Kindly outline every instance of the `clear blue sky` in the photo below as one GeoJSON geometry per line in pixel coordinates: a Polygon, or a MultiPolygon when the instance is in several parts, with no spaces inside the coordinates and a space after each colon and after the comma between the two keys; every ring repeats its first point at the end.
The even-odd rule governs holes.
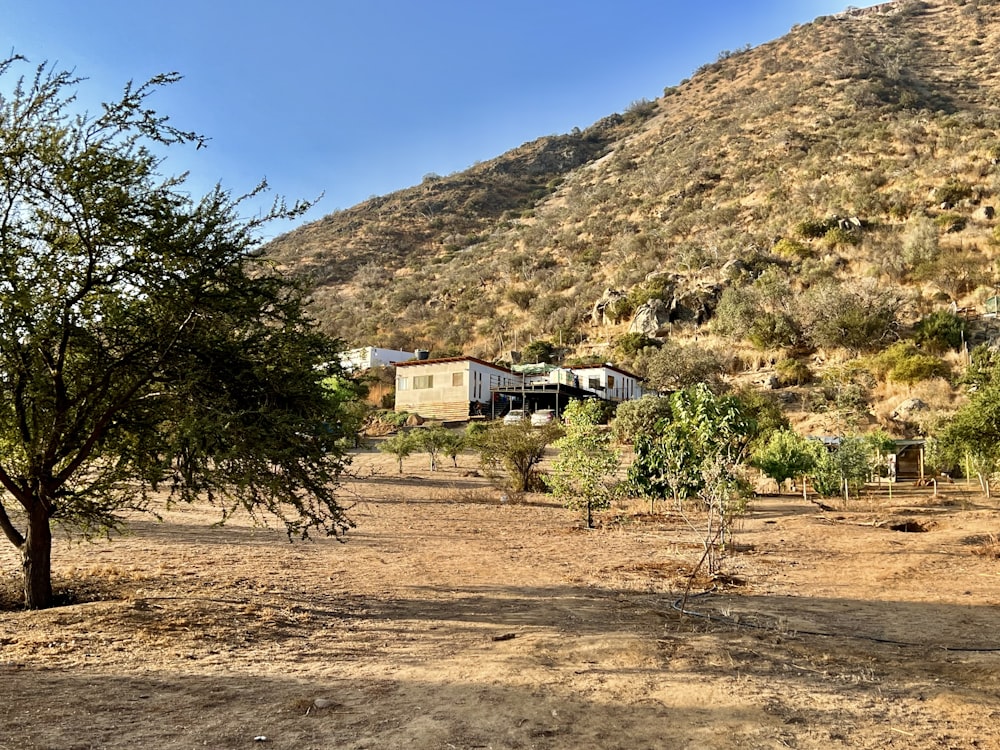
{"type": "MultiPolygon", "coordinates": [[[[154,98],[153,105],[181,128],[196,130],[211,138],[208,149],[171,152],[163,169],[170,173],[191,171],[191,187],[200,194],[219,181],[235,194],[248,190],[262,177],[289,199],[326,196],[307,216],[308,220],[420,182],[426,173],[450,174],[541,136],[583,128],[641,98],[653,99],[723,51],[780,37],[794,25],[845,9],[845,0],[377,0],[156,0],[0,0],[0,55],[13,51],[36,63],[50,61],[88,77],[81,98],[94,102],[114,98],[127,80],[143,81],[158,72],[179,71],[185,79],[154,98]]],[[[272,226],[275,234],[292,227],[272,226]]]]}

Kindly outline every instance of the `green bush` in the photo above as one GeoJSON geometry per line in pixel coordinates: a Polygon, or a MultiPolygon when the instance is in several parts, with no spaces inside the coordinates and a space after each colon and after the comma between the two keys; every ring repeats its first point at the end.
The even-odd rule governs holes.
{"type": "Polygon", "coordinates": [[[627,401],[618,405],[612,425],[612,434],[616,441],[623,444],[632,444],[639,435],[653,435],[657,425],[661,420],[670,419],[671,413],[670,399],[664,397],[648,394],[637,400],[627,401]]]}
{"type": "Polygon", "coordinates": [[[938,310],[923,318],[915,325],[913,338],[916,343],[931,353],[940,354],[950,350],[958,350],[965,339],[966,328],[964,320],[947,310],[938,310]]]}
{"type": "Polygon", "coordinates": [[[615,351],[623,359],[629,359],[634,357],[643,349],[650,347],[658,348],[662,345],[660,341],[649,337],[640,332],[630,332],[618,337],[615,342],[615,351]]]}
{"type": "Polygon", "coordinates": [[[830,249],[834,249],[838,247],[851,246],[857,245],[860,241],[860,237],[859,233],[838,226],[834,226],[826,231],[823,236],[823,244],[830,249]]]}
{"type": "Polygon", "coordinates": [[[816,220],[803,220],[796,224],[793,231],[800,237],[804,239],[818,239],[824,237],[828,231],[837,225],[829,220],[818,221],[816,220]]]}
{"type": "Polygon", "coordinates": [[[797,240],[783,237],[776,242],[772,249],[773,253],[782,257],[797,258],[803,258],[810,257],[812,253],[811,247],[797,240]]]}
{"type": "Polygon", "coordinates": [[[512,288],[507,291],[505,296],[521,310],[527,310],[530,306],[533,300],[538,296],[536,290],[525,288],[512,288]]]}
{"type": "Polygon", "coordinates": [[[950,369],[945,361],[936,356],[922,352],[910,342],[899,342],[875,357],[873,361],[876,374],[885,377],[888,381],[910,384],[937,377],[950,377],[950,369]]]}
{"type": "Polygon", "coordinates": [[[789,358],[778,361],[776,368],[776,373],[779,380],[779,384],[783,387],[794,385],[799,386],[807,384],[812,380],[813,374],[808,365],[800,360],[789,358]]]}
{"type": "Polygon", "coordinates": [[[936,201],[940,203],[948,203],[953,205],[964,199],[971,197],[972,193],[972,186],[962,181],[953,179],[935,189],[934,193],[936,201]]]}
{"type": "Polygon", "coordinates": [[[521,357],[521,361],[525,363],[553,363],[557,361],[559,352],[556,346],[552,342],[540,339],[531,342],[522,350],[521,357]]]}
{"type": "Polygon", "coordinates": [[[767,349],[796,346],[801,340],[802,336],[799,326],[788,314],[763,311],[756,316],[751,325],[747,336],[753,344],[762,349],[767,349]]]}
{"type": "Polygon", "coordinates": [[[950,212],[946,212],[941,214],[934,218],[934,224],[946,233],[954,233],[964,230],[967,224],[967,218],[959,214],[950,212]]]}

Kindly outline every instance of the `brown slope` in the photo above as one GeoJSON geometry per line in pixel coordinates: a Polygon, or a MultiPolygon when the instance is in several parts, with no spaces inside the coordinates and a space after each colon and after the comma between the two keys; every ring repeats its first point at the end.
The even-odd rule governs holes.
{"type": "Polygon", "coordinates": [[[937,295],[963,303],[991,284],[991,224],[972,220],[976,208],[991,201],[998,188],[1000,68],[1000,6],[997,2],[902,1],[799,25],[783,38],[707,65],[660,100],[578,134],[542,139],[483,165],[333,214],[276,240],[272,250],[283,262],[317,277],[316,310],[324,324],[351,343],[430,347],[442,352],[464,350],[493,357],[501,346],[541,335],[566,341],[606,339],[612,331],[591,328],[588,312],[605,287],[618,288],[641,300],[644,280],[654,273],[671,273],[681,289],[718,289],[734,281],[723,271],[730,260],[760,257],[801,286],[813,279],[867,276],[904,287],[907,294],[937,295]],[[898,262],[905,234],[922,216],[936,222],[943,246],[964,254],[962,269],[941,268],[920,278],[898,262]],[[843,243],[824,238],[804,240],[801,257],[774,259],[777,240],[794,237],[802,221],[821,222],[831,215],[860,218],[867,229],[843,243]]]}

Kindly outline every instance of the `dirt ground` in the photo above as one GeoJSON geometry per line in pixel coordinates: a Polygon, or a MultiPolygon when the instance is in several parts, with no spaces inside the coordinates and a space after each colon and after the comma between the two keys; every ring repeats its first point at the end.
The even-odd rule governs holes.
{"type": "MultiPolygon", "coordinates": [[[[82,602],[42,612],[0,611],[0,748],[339,748],[1000,748],[1000,577],[998,504],[959,484],[940,493],[896,487],[892,504],[883,493],[831,512],[789,495],[757,498],[735,536],[738,550],[725,561],[734,584],[689,600],[685,617],[674,608],[700,550],[694,532],[677,516],[612,509],[597,530],[582,530],[576,516],[541,494],[506,504],[484,478],[462,476],[476,465],[470,456],[431,475],[414,456],[399,476],[392,457],[362,452],[354,463],[362,478],[346,487],[357,527],[345,542],[289,543],[283,533],[233,521],[220,529],[208,507],[184,507],[134,522],[131,535],[93,544],[59,541],[54,555],[57,583],[82,602]]],[[[0,584],[14,587],[18,563],[9,546],[0,553],[0,584]]]]}

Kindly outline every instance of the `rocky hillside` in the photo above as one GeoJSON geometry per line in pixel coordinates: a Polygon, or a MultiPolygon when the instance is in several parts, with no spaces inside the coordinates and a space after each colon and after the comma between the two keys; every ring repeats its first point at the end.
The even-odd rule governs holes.
{"type": "MultiPolygon", "coordinates": [[[[276,239],[270,250],[286,266],[316,279],[315,315],[346,342],[500,358],[535,341],[566,357],[612,359],[656,375],[656,364],[641,345],[664,341],[676,362],[683,342],[699,338],[702,350],[714,348],[727,378],[779,360],[808,380],[821,362],[875,355],[895,342],[911,338],[925,350],[929,315],[982,306],[997,290],[995,260],[999,238],[993,209],[1000,195],[1000,0],[899,0],[875,7],[819,18],[762,47],[722,55],[654,102],[640,102],[582,132],[541,139],[459,174],[428,178],[418,186],[341,211],[276,239]]],[[[893,368],[872,366],[868,392],[893,368]]],[[[959,360],[938,350],[950,373],[959,360]]],[[[972,324],[962,338],[989,335],[972,324]]]]}

